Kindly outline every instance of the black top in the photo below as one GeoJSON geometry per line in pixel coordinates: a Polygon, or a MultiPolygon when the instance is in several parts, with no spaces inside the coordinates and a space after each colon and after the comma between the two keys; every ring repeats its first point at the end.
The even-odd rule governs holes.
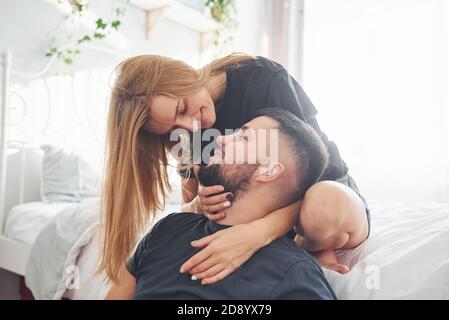
{"type": "Polygon", "coordinates": [[[256,252],[251,259],[226,278],[214,284],[204,286],[198,281],[192,281],[189,274],[181,274],[179,270],[182,264],[200,250],[191,247],[191,241],[210,235],[229,226],[221,225],[209,220],[202,215],[191,213],[173,213],[157,223],[152,230],[140,242],[133,257],[128,260],[127,269],[136,279],[135,299],[336,299],[335,294],[326,280],[320,267],[312,257],[292,240],[285,236],[278,239],[256,252]]]}
{"type": "Polygon", "coordinates": [[[294,78],[290,76],[284,67],[273,61],[263,57],[257,57],[257,59],[246,61],[240,64],[238,68],[231,68],[227,70],[227,85],[221,107],[217,114],[217,119],[214,127],[221,131],[227,128],[236,129],[256,117],[257,112],[263,108],[281,108],[289,111],[302,120],[310,124],[319,134],[321,138],[327,146],[330,156],[330,162],[322,180],[334,180],[345,175],[349,169],[341,158],[337,147],[321,130],[315,118],[317,111],[301,87],[294,78]]]}
{"type": "MultiPolygon", "coordinates": [[[[227,78],[227,84],[223,99],[217,107],[217,115],[214,127],[224,134],[226,129],[237,129],[257,116],[258,112],[264,108],[281,108],[289,111],[313,127],[327,146],[330,158],[329,164],[320,180],[335,180],[348,186],[358,194],[364,203],[369,223],[370,214],[366,200],[361,194],[354,180],[347,174],[348,168],[345,162],[341,159],[339,151],[335,143],[329,140],[325,133],[321,131],[316,119],[317,111],[301,87],[294,78],[290,76],[283,66],[262,56],[257,58],[242,62],[235,66],[230,67],[226,70],[227,78]]],[[[192,178],[193,174],[180,170],[180,176],[192,178]]],[[[207,145],[209,141],[202,141],[203,146],[207,145]]],[[[200,159],[193,159],[198,164],[200,159]]]]}
{"type": "MultiPolygon", "coordinates": [[[[223,135],[226,129],[237,129],[257,116],[258,111],[266,107],[286,109],[302,120],[310,124],[318,133],[328,148],[330,156],[330,163],[322,178],[324,180],[335,180],[345,175],[349,169],[341,158],[337,147],[321,130],[315,118],[317,111],[301,87],[294,78],[290,76],[283,66],[273,61],[263,57],[257,57],[256,59],[245,61],[227,69],[227,84],[223,99],[217,108],[216,121],[213,127],[219,130],[223,135]]],[[[187,176],[184,171],[179,173],[183,176],[187,176]]],[[[205,141],[204,146],[209,142],[205,141]]]]}

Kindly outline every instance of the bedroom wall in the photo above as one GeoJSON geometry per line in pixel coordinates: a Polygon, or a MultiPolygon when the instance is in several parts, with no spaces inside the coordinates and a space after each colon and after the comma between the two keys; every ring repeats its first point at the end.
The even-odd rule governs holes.
{"type": "MultiPolygon", "coordinates": [[[[56,0],[38,0],[34,1],[20,0],[11,1],[0,0],[0,51],[7,49],[14,55],[15,68],[27,72],[35,72],[41,69],[49,59],[44,55],[47,51],[47,33],[54,28],[63,20],[64,13],[60,11],[61,5],[56,3],[56,0]]],[[[149,41],[145,39],[145,32],[146,16],[144,11],[122,1],[114,0],[90,1],[89,6],[97,16],[107,18],[111,16],[111,10],[115,4],[127,9],[120,29],[109,38],[96,44],[121,51],[126,55],[143,54],[161,54],[184,59],[193,63],[198,63],[199,53],[199,34],[186,27],[165,19],[160,20],[149,41]]],[[[96,53],[83,48],[83,54],[70,68],[58,61],[51,70],[50,74],[114,65],[123,58],[101,53],[96,53]],[[87,50],[88,54],[84,54],[87,50]]],[[[84,28],[78,31],[83,35],[84,28]]]]}
{"type": "Polygon", "coordinates": [[[449,41],[449,2],[444,0],[346,0],[342,1],[324,0],[311,0],[306,2],[304,85],[306,91],[319,111],[318,117],[322,130],[339,145],[343,159],[348,163],[351,173],[358,183],[361,190],[369,200],[392,201],[449,201],[449,41]]]}

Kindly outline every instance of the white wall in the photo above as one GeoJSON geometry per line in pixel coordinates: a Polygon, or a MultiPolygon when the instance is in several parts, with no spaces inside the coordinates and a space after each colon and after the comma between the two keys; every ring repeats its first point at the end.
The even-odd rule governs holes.
{"type": "MultiPolygon", "coordinates": [[[[45,55],[48,49],[46,40],[48,32],[56,27],[64,17],[64,13],[57,9],[62,7],[56,0],[0,0],[0,51],[7,49],[14,55],[15,68],[28,72],[38,71],[45,64],[48,59],[45,55]]],[[[106,40],[97,42],[98,45],[106,46],[126,52],[130,55],[139,54],[160,54],[183,59],[194,64],[199,64],[199,34],[188,28],[163,18],[157,26],[149,40],[145,39],[146,16],[144,11],[124,2],[116,0],[91,0],[89,5],[94,15],[108,19],[111,15],[111,10],[115,4],[126,8],[126,13],[122,20],[122,25],[119,30],[106,40]]],[[[60,62],[56,63],[49,74],[65,72],[82,69],[114,65],[124,58],[102,53],[100,54],[82,48],[83,53],[73,65],[69,67],[60,62]]],[[[79,35],[86,33],[87,29],[83,28],[77,31],[79,35]]]]}
{"type": "Polygon", "coordinates": [[[306,0],[305,15],[305,70],[304,87],[319,111],[319,121],[323,130],[336,142],[363,192],[372,200],[449,201],[449,0],[306,0]]]}
{"type": "Polygon", "coordinates": [[[268,41],[266,32],[267,26],[268,28],[266,19],[267,15],[266,8],[267,0],[237,0],[236,4],[238,24],[234,39],[234,47],[235,51],[244,52],[253,55],[261,55],[266,56],[268,53],[268,41]]]}

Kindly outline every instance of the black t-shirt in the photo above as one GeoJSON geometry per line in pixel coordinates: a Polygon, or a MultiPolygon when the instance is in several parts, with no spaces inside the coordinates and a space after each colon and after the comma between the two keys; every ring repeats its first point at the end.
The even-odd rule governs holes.
{"type": "MultiPolygon", "coordinates": [[[[239,63],[238,65],[226,69],[227,79],[226,89],[216,115],[216,121],[213,127],[225,135],[225,129],[238,129],[244,124],[256,117],[258,112],[264,108],[281,108],[289,111],[302,120],[310,124],[318,133],[328,148],[330,155],[330,162],[322,180],[335,180],[345,175],[349,169],[341,158],[337,147],[321,130],[315,118],[317,111],[301,87],[294,78],[290,76],[283,66],[262,56],[257,58],[239,63]]],[[[209,142],[205,141],[204,146],[209,142]]]]}
{"type": "Polygon", "coordinates": [[[221,131],[227,128],[236,129],[256,117],[258,111],[264,108],[281,108],[289,111],[302,120],[310,124],[318,133],[328,148],[330,155],[330,163],[323,177],[326,180],[334,180],[345,175],[349,169],[341,158],[337,147],[321,130],[315,118],[317,111],[312,103],[296,80],[290,76],[284,67],[273,61],[263,57],[257,57],[257,59],[246,61],[240,64],[238,68],[228,68],[227,73],[227,85],[221,106],[217,114],[217,119],[214,127],[221,131]]]}
{"type": "MultiPolygon", "coordinates": [[[[230,67],[226,70],[227,78],[226,90],[217,110],[216,121],[213,127],[219,130],[221,134],[225,134],[225,129],[237,129],[257,116],[259,111],[264,108],[281,108],[289,111],[313,127],[327,146],[330,158],[328,166],[320,180],[337,180],[354,190],[364,202],[368,219],[370,215],[367,203],[361,194],[354,180],[347,174],[348,168],[346,164],[342,159],[335,143],[329,140],[325,133],[321,130],[316,119],[317,111],[301,87],[293,77],[289,75],[285,68],[272,60],[262,57],[242,62],[235,66],[230,67]]],[[[179,173],[184,177],[190,177],[194,175],[180,169],[179,173]]],[[[207,145],[209,141],[202,141],[203,147],[207,145]]],[[[199,163],[200,159],[193,159],[194,163],[199,163]]]]}
{"type": "Polygon", "coordinates": [[[224,279],[214,284],[204,286],[198,281],[191,280],[190,274],[181,274],[179,270],[182,264],[200,250],[191,247],[191,241],[210,235],[229,226],[221,225],[209,220],[202,215],[191,213],[173,213],[157,223],[151,232],[146,235],[140,242],[133,257],[128,260],[127,269],[136,279],[136,288],[134,299],[336,299],[335,294],[325,278],[321,268],[311,256],[288,237],[283,236],[257,251],[251,258],[233,273],[224,279]]]}

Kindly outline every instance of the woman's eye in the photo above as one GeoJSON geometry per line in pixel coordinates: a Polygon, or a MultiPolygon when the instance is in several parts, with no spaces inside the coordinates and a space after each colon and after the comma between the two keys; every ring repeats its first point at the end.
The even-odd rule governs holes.
{"type": "Polygon", "coordinates": [[[184,104],[183,103],[181,107],[181,100],[179,100],[178,103],[177,107],[178,111],[177,112],[177,116],[183,116],[185,113],[186,109],[186,105],[184,104]]]}

